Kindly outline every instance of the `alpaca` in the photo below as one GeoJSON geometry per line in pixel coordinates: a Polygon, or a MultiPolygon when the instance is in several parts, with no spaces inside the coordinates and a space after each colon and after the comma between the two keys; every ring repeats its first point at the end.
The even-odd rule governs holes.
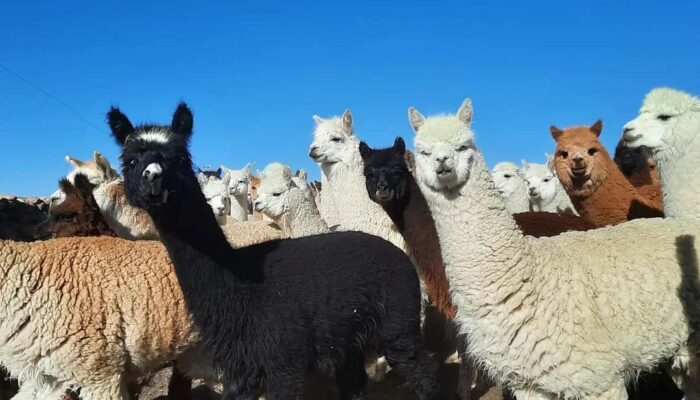
{"type": "Polygon", "coordinates": [[[530,210],[530,200],[528,192],[528,183],[519,167],[515,163],[509,162],[500,162],[494,167],[492,173],[495,184],[504,199],[508,211],[512,214],[526,212],[530,210]]]}
{"type": "Polygon", "coordinates": [[[252,163],[248,163],[241,170],[234,170],[222,165],[221,168],[224,172],[224,180],[227,180],[228,189],[228,193],[230,197],[230,210],[229,215],[234,219],[238,221],[247,221],[249,214],[249,197],[252,163]]]}
{"type": "MultiPolygon", "coordinates": [[[[75,174],[82,174],[86,176],[91,184],[98,185],[101,183],[114,178],[118,176],[117,171],[111,168],[107,170],[103,170],[98,167],[95,161],[82,161],[66,154],[65,159],[67,162],[75,168],[65,177],[71,183],[73,183],[75,174]]],[[[49,204],[52,206],[61,202],[64,198],[64,194],[60,189],[56,191],[49,197],[49,204]]]]}
{"type": "MultiPolygon", "coordinates": [[[[197,177],[202,191],[207,202],[213,211],[219,225],[224,225],[232,207],[232,202],[229,196],[230,191],[229,186],[231,175],[227,174],[223,179],[205,175],[203,172],[198,172],[197,177]]],[[[247,206],[244,212],[247,220],[247,206]]]]}
{"type": "Polygon", "coordinates": [[[528,192],[530,204],[530,211],[542,211],[547,212],[578,215],[575,208],[554,171],[546,164],[532,164],[522,159],[524,175],[528,185],[528,192]]]}
{"type": "MultiPolygon", "coordinates": [[[[343,116],[326,119],[317,116],[313,117],[315,122],[314,139],[310,147],[309,156],[321,166],[323,192],[321,204],[321,214],[324,218],[324,203],[330,202],[334,211],[334,221],[339,225],[337,230],[344,231],[353,230],[367,233],[381,237],[403,250],[406,250],[406,243],[389,217],[380,206],[369,199],[365,193],[365,182],[362,159],[359,152],[359,140],[353,131],[352,124],[352,116],[349,110],[345,110],[343,116]]],[[[332,222],[326,220],[328,226],[332,226],[332,222]]]]}
{"type": "Polygon", "coordinates": [[[579,213],[597,227],[618,224],[633,219],[640,218],[663,217],[662,211],[654,206],[645,198],[640,195],[615,164],[599,140],[602,129],[602,121],[599,120],[590,127],[578,127],[561,130],[553,126],[549,129],[557,145],[554,161],[554,167],[559,178],[579,213]]]}
{"type": "Polygon", "coordinates": [[[700,99],[683,92],[668,88],[656,88],[646,95],[638,117],[628,122],[623,128],[625,145],[633,148],[644,146],[650,148],[658,168],[663,196],[663,207],[666,216],[691,218],[696,220],[700,219],[700,208],[697,201],[700,197],[700,190],[695,165],[700,147],[700,99]]]}
{"type": "Polygon", "coordinates": [[[59,237],[92,236],[117,236],[116,232],[112,229],[102,215],[92,193],[94,186],[86,175],[78,173],[73,176],[74,185],[66,178],[60,179],[59,184],[60,191],[64,194],[64,201],[50,208],[48,218],[37,226],[34,238],[45,239],[59,237]]]}
{"type": "Polygon", "coordinates": [[[113,107],[107,115],[114,138],[121,147],[127,198],[133,204],[148,211],[156,225],[173,263],[189,308],[201,333],[208,359],[222,375],[225,399],[253,398],[264,392],[269,400],[293,398],[309,369],[321,368],[335,371],[342,398],[353,398],[362,394],[367,379],[362,362],[362,352],[367,343],[380,342],[392,367],[407,378],[421,400],[437,398],[436,365],[420,347],[420,294],[417,276],[406,254],[380,238],[357,232],[345,232],[274,241],[234,250],[222,234],[193,174],[188,144],[193,126],[193,115],[185,103],[179,103],[170,126],[143,125],[135,127],[119,109],[113,107]]]}
{"type": "Polygon", "coordinates": [[[471,101],[467,99],[455,115],[425,118],[413,108],[409,108],[409,120],[415,132],[416,163],[418,182],[435,220],[457,315],[456,319],[469,339],[469,351],[495,381],[511,389],[518,399],[627,399],[625,383],[638,373],[670,360],[669,366],[690,400],[700,398],[700,384],[695,355],[697,338],[688,335],[698,328],[698,306],[695,300],[700,293],[696,280],[697,258],[694,239],[700,232],[700,227],[695,223],[665,219],[636,220],[618,226],[583,232],[571,232],[549,238],[534,238],[523,235],[508,212],[491,178],[482,155],[476,147],[470,125],[472,117],[471,101]]]}
{"type": "Polygon", "coordinates": [[[632,148],[626,147],[623,139],[621,139],[616,146],[613,159],[620,170],[635,188],[640,195],[648,200],[652,206],[659,209],[663,209],[662,197],[659,177],[655,162],[652,157],[652,151],[644,145],[638,148],[632,148]]]}
{"type": "Polygon", "coordinates": [[[305,177],[300,176],[292,177],[289,167],[279,163],[272,163],[267,166],[260,175],[261,183],[258,189],[258,197],[255,203],[255,209],[267,215],[281,227],[285,237],[294,238],[326,233],[330,232],[328,227],[321,217],[312,198],[309,197],[305,177]],[[299,184],[303,185],[300,189],[299,184]]]}

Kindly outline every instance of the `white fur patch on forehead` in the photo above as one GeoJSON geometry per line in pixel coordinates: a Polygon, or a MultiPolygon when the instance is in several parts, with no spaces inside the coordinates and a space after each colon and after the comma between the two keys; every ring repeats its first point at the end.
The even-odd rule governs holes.
{"type": "Polygon", "coordinates": [[[539,164],[529,163],[525,168],[525,176],[528,178],[537,177],[541,178],[548,177],[553,177],[554,175],[550,168],[545,164],[539,164]]]}
{"type": "Polygon", "coordinates": [[[228,196],[228,188],[221,179],[213,178],[206,181],[206,183],[201,184],[202,191],[207,199],[212,198],[216,196],[228,196]]]}
{"type": "Polygon", "coordinates": [[[272,193],[287,189],[290,187],[291,177],[286,175],[286,171],[289,171],[288,167],[280,163],[270,163],[260,174],[260,184],[258,188],[258,193],[272,193]]]}
{"type": "Polygon", "coordinates": [[[474,139],[474,135],[468,126],[452,115],[434,116],[426,118],[423,124],[416,134],[416,139],[418,139],[424,144],[428,145],[440,142],[446,142],[455,145],[473,144],[474,139]]]}
{"type": "Polygon", "coordinates": [[[335,132],[340,133],[347,135],[352,135],[353,131],[348,131],[344,126],[342,117],[336,116],[326,119],[324,119],[318,123],[314,131],[314,136],[323,135],[327,135],[331,134],[335,132]]]}
{"type": "Polygon", "coordinates": [[[506,162],[501,162],[495,165],[493,169],[493,172],[510,172],[518,174],[522,173],[521,172],[519,166],[513,162],[505,161],[506,162]]]}
{"type": "Polygon", "coordinates": [[[669,88],[656,88],[646,95],[639,113],[649,112],[650,113],[676,115],[691,110],[700,110],[700,99],[681,91],[669,88]]]}
{"type": "Polygon", "coordinates": [[[163,129],[160,130],[156,129],[152,129],[147,131],[138,133],[135,138],[143,141],[163,144],[167,144],[170,140],[171,133],[167,130],[163,129]]]}

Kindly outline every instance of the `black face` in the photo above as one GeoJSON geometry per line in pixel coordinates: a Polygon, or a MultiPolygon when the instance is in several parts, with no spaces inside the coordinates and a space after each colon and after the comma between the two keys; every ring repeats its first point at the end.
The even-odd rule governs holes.
{"type": "Polygon", "coordinates": [[[167,203],[177,196],[178,191],[185,192],[198,189],[198,184],[194,176],[188,142],[192,132],[193,117],[191,112],[184,103],[181,103],[175,112],[171,126],[153,125],[144,125],[133,128],[127,117],[117,109],[113,108],[107,115],[113,135],[119,144],[123,145],[121,157],[122,168],[125,184],[125,194],[130,204],[145,209],[153,208],[167,203]]]}
{"type": "Polygon", "coordinates": [[[648,156],[647,149],[643,146],[632,148],[626,147],[623,140],[621,140],[616,147],[614,158],[615,162],[623,173],[629,176],[637,170],[645,167],[648,156]]]}
{"type": "Polygon", "coordinates": [[[401,138],[397,138],[393,147],[384,149],[371,149],[363,141],[360,145],[360,152],[364,161],[364,173],[366,180],[366,186],[369,197],[375,202],[385,206],[395,202],[407,202],[410,195],[410,184],[411,176],[406,164],[404,156],[405,150],[405,144],[401,138]]]}

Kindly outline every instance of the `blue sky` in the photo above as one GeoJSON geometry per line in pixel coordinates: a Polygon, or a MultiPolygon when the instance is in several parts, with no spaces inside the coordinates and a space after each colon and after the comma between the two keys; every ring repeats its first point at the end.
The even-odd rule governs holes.
{"type": "Polygon", "coordinates": [[[0,16],[0,63],[69,104],[74,112],[0,69],[0,193],[47,195],[57,187],[57,180],[69,170],[64,155],[87,159],[97,148],[116,165],[119,150],[108,135],[104,115],[110,105],[118,105],[134,121],[168,122],[178,100],[188,101],[195,113],[195,133],[191,147],[196,164],[237,167],[254,160],[259,170],[273,160],[308,169],[313,178],[319,171],[307,156],[313,126],[311,115],[339,115],[346,107],[352,109],[357,134],[374,147],[390,146],[396,134],[413,141],[405,110],[412,104],[424,114],[455,111],[465,97],[471,97],[475,106],[474,125],[478,143],[490,165],[503,159],[541,161],[554,146],[547,127],[591,124],[598,118],[604,119],[603,142],[610,147],[617,141],[623,123],[635,116],[645,92],[664,84],[700,95],[700,1],[633,2],[587,1],[379,2],[238,2],[218,1],[205,2],[15,1],[6,3],[0,16]],[[100,128],[102,132],[75,117],[75,113],[100,128]]]}

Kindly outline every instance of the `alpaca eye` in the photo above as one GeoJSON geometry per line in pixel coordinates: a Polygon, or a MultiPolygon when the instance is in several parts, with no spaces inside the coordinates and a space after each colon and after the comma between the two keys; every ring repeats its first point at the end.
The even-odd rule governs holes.
{"type": "Polygon", "coordinates": [[[657,120],[658,119],[662,121],[666,121],[670,119],[672,117],[669,115],[665,114],[661,114],[657,116],[657,120]]]}
{"type": "Polygon", "coordinates": [[[504,174],[504,178],[510,178],[513,176],[509,174],[504,174]]]}
{"type": "Polygon", "coordinates": [[[467,150],[469,147],[465,145],[458,147],[457,150],[458,152],[462,152],[467,150]]]}
{"type": "Polygon", "coordinates": [[[338,137],[335,137],[331,138],[332,143],[333,142],[336,142],[337,143],[342,141],[342,139],[338,137]]]}
{"type": "Polygon", "coordinates": [[[426,151],[419,151],[419,155],[420,154],[424,156],[429,156],[430,154],[430,152],[426,151]]]}
{"type": "Polygon", "coordinates": [[[375,175],[372,173],[367,173],[366,176],[366,178],[371,180],[374,179],[375,175]]]}
{"type": "Polygon", "coordinates": [[[124,162],[124,166],[127,168],[133,168],[136,164],[137,163],[136,159],[126,159],[124,162]]]}
{"type": "Polygon", "coordinates": [[[403,175],[402,172],[397,170],[398,171],[394,171],[393,170],[392,175],[396,177],[401,177],[403,175]]]}
{"type": "Polygon", "coordinates": [[[274,198],[275,197],[279,197],[282,193],[281,192],[279,193],[273,193],[274,198]]]}
{"type": "Polygon", "coordinates": [[[550,181],[552,179],[550,178],[544,178],[543,181],[544,182],[546,183],[550,181]]]}
{"type": "Polygon", "coordinates": [[[63,213],[58,215],[56,218],[58,221],[69,222],[73,221],[76,217],[77,214],[76,213],[66,212],[68,213],[63,213]]]}
{"type": "Polygon", "coordinates": [[[588,154],[591,156],[595,155],[596,154],[598,150],[595,148],[591,148],[588,150],[588,154]]]}
{"type": "Polygon", "coordinates": [[[568,156],[568,152],[564,151],[560,151],[559,154],[562,158],[566,159],[568,156]]]}

